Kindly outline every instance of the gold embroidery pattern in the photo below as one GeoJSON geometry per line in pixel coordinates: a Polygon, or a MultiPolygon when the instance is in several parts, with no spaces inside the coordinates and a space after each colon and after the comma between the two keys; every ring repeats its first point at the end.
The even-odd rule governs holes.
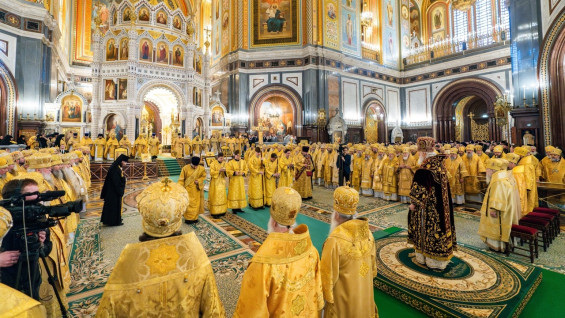
{"type": "Polygon", "coordinates": [[[366,262],[362,262],[360,266],[359,273],[361,277],[365,277],[368,273],[369,271],[369,267],[366,262]]]}
{"type": "Polygon", "coordinates": [[[297,296],[292,302],[292,311],[295,316],[299,316],[300,314],[304,309],[305,301],[304,302],[304,297],[301,295],[297,295],[297,296]]]}
{"type": "Polygon", "coordinates": [[[175,246],[163,244],[157,248],[152,250],[151,251],[146,263],[150,270],[151,275],[156,274],[163,275],[175,269],[176,269],[176,264],[180,256],[176,250],[175,246]]]}
{"type": "Polygon", "coordinates": [[[305,251],[307,247],[307,242],[306,240],[302,240],[295,245],[294,249],[295,255],[299,255],[305,252],[305,251]]]}

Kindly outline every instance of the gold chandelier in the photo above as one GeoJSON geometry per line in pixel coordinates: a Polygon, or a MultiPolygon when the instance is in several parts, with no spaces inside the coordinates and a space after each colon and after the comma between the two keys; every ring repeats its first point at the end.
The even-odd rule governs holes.
{"type": "Polygon", "coordinates": [[[476,0],[453,0],[451,2],[452,4],[452,8],[456,10],[462,11],[466,11],[468,10],[475,4],[476,0]]]}

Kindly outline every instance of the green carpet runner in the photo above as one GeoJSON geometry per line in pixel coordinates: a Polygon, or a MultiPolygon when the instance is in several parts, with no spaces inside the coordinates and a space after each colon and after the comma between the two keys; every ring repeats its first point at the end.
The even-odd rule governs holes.
{"type": "Polygon", "coordinates": [[[161,177],[162,176],[173,176],[180,175],[182,168],[177,160],[173,158],[157,158],[157,163],[159,167],[161,177]]]}

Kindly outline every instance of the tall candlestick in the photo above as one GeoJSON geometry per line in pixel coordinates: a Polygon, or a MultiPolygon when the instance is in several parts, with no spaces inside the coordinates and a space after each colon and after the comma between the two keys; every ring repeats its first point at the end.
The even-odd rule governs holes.
{"type": "Polygon", "coordinates": [[[526,99],[526,88],[527,87],[523,86],[523,91],[524,89],[523,95],[524,93],[523,97],[524,95],[524,99],[526,99]]]}

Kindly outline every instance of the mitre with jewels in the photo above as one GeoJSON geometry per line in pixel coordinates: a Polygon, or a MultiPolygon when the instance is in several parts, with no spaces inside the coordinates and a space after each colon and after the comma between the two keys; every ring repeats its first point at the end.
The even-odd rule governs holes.
{"type": "Polygon", "coordinates": [[[354,189],[347,186],[341,186],[336,189],[333,196],[334,200],[333,209],[337,212],[341,214],[348,215],[355,215],[356,211],[359,200],[359,193],[354,189]]]}
{"type": "Polygon", "coordinates": [[[188,193],[183,187],[167,178],[165,178],[160,182],[154,183],[146,188],[143,192],[138,195],[136,199],[139,211],[142,217],[142,224],[144,232],[153,237],[166,237],[176,232],[180,229],[182,222],[182,216],[186,209],[189,203],[188,193]]]}

